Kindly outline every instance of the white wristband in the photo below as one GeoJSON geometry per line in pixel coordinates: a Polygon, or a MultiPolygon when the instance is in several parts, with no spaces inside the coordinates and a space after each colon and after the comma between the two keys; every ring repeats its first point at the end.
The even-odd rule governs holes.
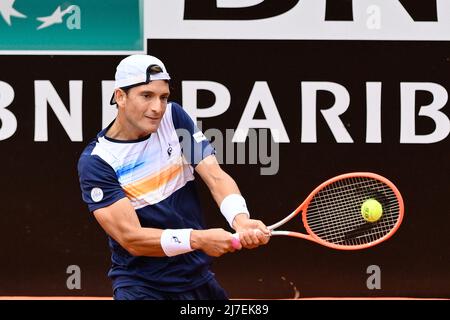
{"type": "Polygon", "coordinates": [[[192,229],[166,229],[161,233],[160,243],[163,250],[165,254],[169,257],[193,251],[190,244],[190,236],[192,229]]]}
{"type": "Polygon", "coordinates": [[[236,215],[243,213],[246,213],[249,218],[250,216],[249,212],[247,208],[245,199],[239,194],[231,194],[226,196],[222,202],[220,206],[220,210],[228,222],[233,229],[233,221],[236,215]]]}

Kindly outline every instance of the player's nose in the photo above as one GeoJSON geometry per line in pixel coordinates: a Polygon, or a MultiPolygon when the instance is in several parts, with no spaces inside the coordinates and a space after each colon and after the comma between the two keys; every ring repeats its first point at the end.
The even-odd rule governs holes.
{"type": "Polygon", "coordinates": [[[156,101],[150,105],[150,110],[153,114],[157,114],[160,115],[164,110],[165,106],[160,100],[156,101]]]}

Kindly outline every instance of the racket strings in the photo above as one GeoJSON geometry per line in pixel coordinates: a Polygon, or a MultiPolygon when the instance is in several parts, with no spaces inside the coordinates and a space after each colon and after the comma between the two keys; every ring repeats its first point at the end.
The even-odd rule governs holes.
{"type": "Polygon", "coordinates": [[[323,240],[338,245],[349,246],[365,244],[378,240],[390,232],[398,221],[400,208],[396,195],[390,187],[383,182],[370,177],[353,177],[339,180],[327,186],[315,195],[308,206],[306,214],[306,223],[314,234],[323,240]],[[371,223],[364,220],[361,214],[361,209],[362,203],[370,198],[374,198],[382,204],[383,210],[383,215],[377,222],[371,223]]]}
{"type": "MultiPolygon", "coordinates": [[[[322,198],[316,198],[320,201],[317,202],[321,205],[321,208],[328,210],[331,208],[342,213],[352,208],[351,206],[355,201],[358,202],[360,197],[356,197],[352,192],[347,195],[342,193],[344,198],[340,201],[336,203],[332,206],[326,206],[326,202],[322,201],[322,198]]],[[[321,215],[316,216],[312,215],[311,204],[309,209],[312,217],[308,219],[310,225],[314,224],[314,218],[321,221],[326,220],[332,219],[337,219],[352,218],[352,220],[359,221],[360,217],[357,215],[335,215],[319,216],[321,215]]],[[[388,207],[390,204],[384,201],[384,207],[388,207]]],[[[320,196],[329,196],[324,191],[320,196]]],[[[392,203],[397,204],[397,202],[395,201],[392,203]]],[[[335,192],[335,197],[337,194],[335,192]]]]}
{"type": "MultiPolygon", "coordinates": [[[[329,216],[322,217],[322,223],[326,222],[330,224],[330,229],[325,232],[329,241],[336,241],[336,239],[330,238],[329,235],[338,235],[337,239],[338,238],[344,236],[344,240],[348,241],[349,239],[353,238],[357,239],[356,243],[359,243],[361,239],[359,239],[359,234],[363,234],[369,229],[373,228],[375,226],[370,223],[366,223],[365,219],[362,225],[358,224],[358,228],[355,228],[354,223],[363,220],[360,218],[359,211],[357,215],[352,215],[352,210],[347,210],[352,207],[348,207],[351,203],[355,201],[359,202],[358,196],[356,198],[354,193],[351,193],[345,201],[341,201],[339,206],[335,206],[334,210],[339,210],[341,213],[341,215],[329,216]],[[336,227],[339,223],[345,227],[340,229],[336,227]],[[334,224],[329,221],[331,216],[334,224]]],[[[319,204],[321,205],[321,209],[329,210],[329,205],[328,208],[324,206],[321,198],[319,198],[319,204]]],[[[346,193],[352,190],[345,186],[346,193]]],[[[369,192],[367,196],[373,196],[370,194],[374,192],[369,192]]]]}
{"type": "MultiPolygon", "coordinates": [[[[367,231],[373,228],[373,232],[379,231],[375,227],[383,226],[381,224],[376,226],[372,223],[368,223],[364,220],[363,224],[355,228],[354,223],[362,220],[358,210],[356,215],[351,215],[352,212],[347,210],[344,215],[340,216],[341,220],[347,227],[342,230],[339,236],[342,236],[342,231],[346,231],[344,237],[345,242],[351,242],[360,243],[362,239],[361,240],[360,236],[366,234],[367,231]],[[356,239],[352,241],[352,239],[356,239]],[[348,219],[341,219],[346,218],[348,219]]],[[[353,201],[359,201],[358,197],[352,196],[354,197],[349,197],[348,201],[343,202],[346,206],[353,201]]],[[[386,198],[386,195],[378,193],[379,196],[377,198],[381,200],[380,202],[384,202],[386,208],[389,204],[385,202],[387,201],[379,198],[386,198]]],[[[367,197],[373,197],[373,188],[367,193],[367,197]]],[[[368,234],[369,238],[373,238],[375,234],[368,234]]],[[[336,241],[336,239],[330,238],[329,241],[336,241]]],[[[334,228],[334,232],[336,233],[336,228],[334,228]]],[[[381,235],[384,235],[384,232],[381,232],[381,235]]],[[[369,185],[365,185],[366,187],[369,185]]]]}
{"type": "MultiPolygon", "coordinates": [[[[326,202],[325,205],[321,198],[318,202],[321,206],[321,208],[328,210],[332,209],[341,213],[341,215],[335,215],[319,216],[321,215],[314,216],[311,211],[310,212],[309,225],[314,225],[315,222],[324,222],[324,218],[328,223],[328,220],[339,219],[342,221],[349,221],[349,219],[356,222],[361,221],[360,215],[352,215],[350,211],[350,214],[343,214],[348,212],[353,209],[352,204],[360,201],[360,197],[355,196],[352,192],[347,195],[343,194],[344,198],[340,201],[331,206],[326,207],[326,202]]],[[[389,202],[383,201],[382,203],[384,209],[394,208],[395,206],[398,210],[398,203],[395,198],[389,202]]],[[[385,214],[384,217],[386,218],[389,216],[385,214]]],[[[322,196],[327,196],[326,194],[322,194],[322,196]]],[[[311,205],[310,206],[309,210],[311,210],[311,205]]],[[[352,228],[349,225],[348,228],[352,228]]],[[[367,200],[367,198],[364,199],[367,200]]]]}

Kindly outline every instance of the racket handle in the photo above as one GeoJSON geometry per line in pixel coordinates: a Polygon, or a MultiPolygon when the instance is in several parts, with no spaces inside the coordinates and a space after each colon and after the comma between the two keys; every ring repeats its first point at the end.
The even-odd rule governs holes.
{"type": "MultiPolygon", "coordinates": [[[[236,233],[232,234],[232,246],[234,249],[238,249],[240,245],[240,242],[239,233],[236,233]]],[[[261,232],[260,230],[256,229],[254,229],[255,234],[256,233],[261,232]]]]}
{"type": "Polygon", "coordinates": [[[239,233],[236,233],[232,234],[232,246],[234,249],[238,249],[240,246],[240,244],[239,233]]]}

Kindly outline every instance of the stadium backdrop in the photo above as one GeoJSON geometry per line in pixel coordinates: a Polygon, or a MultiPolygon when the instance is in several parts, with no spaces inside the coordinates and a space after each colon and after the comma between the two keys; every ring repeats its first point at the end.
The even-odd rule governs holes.
{"type": "MultiPolygon", "coordinates": [[[[127,54],[144,52],[161,57],[173,78],[171,99],[185,105],[210,137],[220,131],[257,127],[258,156],[251,164],[247,153],[242,165],[232,153],[241,143],[228,141],[223,168],[236,179],[254,217],[271,224],[291,211],[315,186],[332,176],[351,171],[372,171],[390,178],[402,192],[406,209],[404,222],[392,239],[376,247],[358,252],[341,252],[291,238],[274,238],[266,247],[224,256],[215,260],[213,267],[219,280],[234,298],[280,298],[330,296],[379,296],[448,297],[450,277],[449,231],[450,213],[448,204],[450,161],[448,92],[450,88],[450,1],[430,1],[334,0],[166,1],[162,0],[97,2],[78,0],[65,1],[47,0],[35,5],[22,0],[16,0],[0,19],[0,139],[2,182],[0,295],[111,295],[110,283],[106,275],[110,263],[106,237],[81,200],[76,167],[81,150],[114,116],[115,109],[107,104],[112,91],[115,66],[127,54]],[[81,273],[79,288],[68,288],[71,266],[78,266],[81,273]],[[264,127],[278,134],[264,136],[264,127]]],[[[208,226],[228,228],[206,188],[198,184],[208,226]]],[[[291,229],[302,225],[293,221],[291,229]]],[[[244,144],[249,151],[249,137],[244,144]]]]}

